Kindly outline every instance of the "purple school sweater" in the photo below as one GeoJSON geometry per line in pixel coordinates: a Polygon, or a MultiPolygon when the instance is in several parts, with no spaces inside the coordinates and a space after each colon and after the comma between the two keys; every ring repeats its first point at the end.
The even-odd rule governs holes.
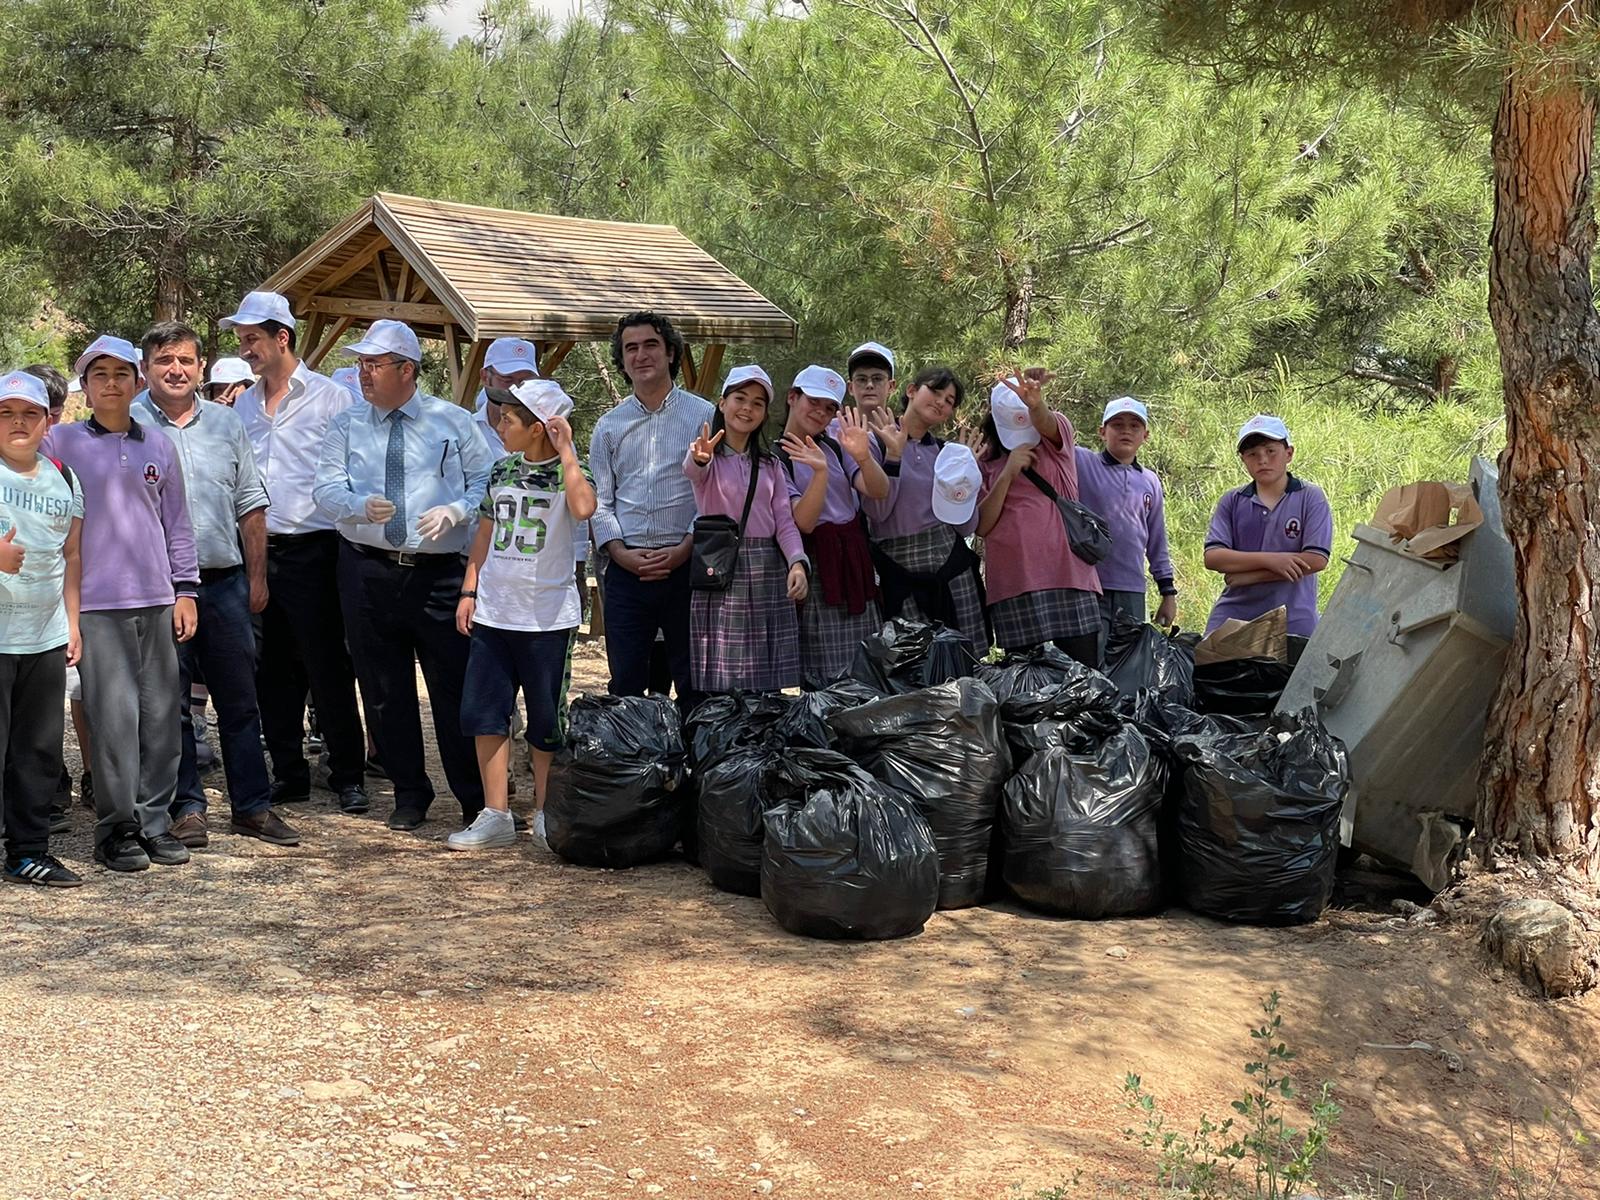
{"type": "Polygon", "coordinates": [[[195,597],[199,578],[195,542],[186,504],[184,482],[175,445],[165,437],[147,431],[135,421],[126,433],[111,433],[93,419],[51,429],[41,447],[41,452],[66,464],[75,473],[84,496],[84,517],[81,536],[81,610],[86,611],[127,610],[170,605],[176,596],[195,597]]]}
{"type": "MultiPolygon", "coordinates": [[[[1333,536],[1332,510],[1321,488],[1289,475],[1285,495],[1269,510],[1258,496],[1255,482],[1225,493],[1218,501],[1207,533],[1206,548],[1219,547],[1244,552],[1315,552],[1330,559],[1333,536]]],[[[1317,625],[1318,576],[1313,574],[1294,582],[1278,581],[1225,588],[1210,615],[1205,632],[1209,634],[1230,618],[1248,621],[1282,605],[1288,609],[1288,634],[1309,637],[1317,625]]]]}
{"type": "Polygon", "coordinates": [[[1108,452],[1078,445],[1076,453],[1080,502],[1106,520],[1112,536],[1112,552],[1095,567],[1104,590],[1145,593],[1145,563],[1163,595],[1173,592],[1174,571],[1170,556],[1164,511],[1164,491],[1158,476],[1135,459],[1125,466],[1108,452]]]}

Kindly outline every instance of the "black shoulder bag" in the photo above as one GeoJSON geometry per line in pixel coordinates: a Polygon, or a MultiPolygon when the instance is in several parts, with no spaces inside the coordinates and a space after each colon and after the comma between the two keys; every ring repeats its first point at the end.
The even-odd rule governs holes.
{"type": "Polygon", "coordinates": [[[1105,559],[1111,553],[1112,539],[1108,524],[1101,516],[1078,502],[1060,496],[1046,480],[1030,467],[1021,472],[1053,502],[1062,516],[1071,550],[1080,560],[1092,566],[1105,559]]]}
{"type": "Polygon", "coordinates": [[[692,529],[691,586],[693,590],[724,591],[730,587],[736,570],[744,526],[748,519],[757,488],[760,458],[752,457],[750,480],[742,515],[737,522],[727,515],[705,515],[696,517],[692,529]]]}

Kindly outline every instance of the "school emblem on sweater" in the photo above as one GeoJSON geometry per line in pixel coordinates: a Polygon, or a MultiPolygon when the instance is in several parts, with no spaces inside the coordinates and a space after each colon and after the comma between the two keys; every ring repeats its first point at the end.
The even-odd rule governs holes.
{"type": "Polygon", "coordinates": [[[148,462],[144,465],[143,474],[145,482],[149,485],[154,486],[160,483],[161,479],[161,474],[159,466],[153,462],[148,462]]]}
{"type": "Polygon", "coordinates": [[[1286,523],[1284,527],[1284,533],[1287,538],[1294,539],[1299,539],[1301,532],[1301,523],[1298,518],[1290,518],[1286,523]]]}
{"type": "Polygon", "coordinates": [[[1146,514],[1150,513],[1153,507],[1153,493],[1147,491],[1144,495],[1143,500],[1143,508],[1146,514]]]}

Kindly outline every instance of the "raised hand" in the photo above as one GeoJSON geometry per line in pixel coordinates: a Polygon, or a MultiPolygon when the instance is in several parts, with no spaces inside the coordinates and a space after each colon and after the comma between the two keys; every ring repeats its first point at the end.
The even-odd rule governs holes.
{"type": "Polygon", "coordinates": [[[838,440],[842,448],[859,464],[864,464],[870,454],[870,430],[859,409],[853,408],[846,408],[841,411],[839,419],[840,426],[838,440]]]}
{"type": "Polygon", "coordinates": [[[690,450],[691,456],[698,465],[705,466],[711,462],[717,447],[724,435],[725,430],[719,430],[715,435],[711,434],[709,422],[702,425],[702,433],[691,445],[690,450]]]}
{"type": "Polygon", "coordinates": [[[1030,410],[1036,410],[1044,405],[1043,394],[1044,386],[1054,378],[1053,374],[1043,367],[1033,367],[1022,371],[1019,377],[1010,377],[1003,380],[1006,386],[1024,402],[1030,410]]]}
{"type": "Polygon", "coordinates": [[[0,537],[0,572],[14,575],[20,572],[25,557],[25,549],[14,541],[17,531],[14,526],[0,537]]]}
{"type": "Polygon", "coordinates": [[[810,436],[802,438],[786,432],[780,440],[780,444],[792,462],[805,465],[814,473],[826,473],[828,468],[827,457],[822,447],[810,436]]]}
{"type": "Polygon", "coordinates": [[[886,461],[898,461],[902,456],[907,440],[907,435],[901,427],[899,419],[893,417],[885,410],[874,410],[871,417],[874,432],[884,447],[886,461]]]}
{"type": "Polygon", "coordinates": [[[547,435],[553,447],[559,455],[564,455],[567,450],[573,446],[573,433],[570,425],[564,417],[558,416],[552,416],[545,423],[547,435]]]}

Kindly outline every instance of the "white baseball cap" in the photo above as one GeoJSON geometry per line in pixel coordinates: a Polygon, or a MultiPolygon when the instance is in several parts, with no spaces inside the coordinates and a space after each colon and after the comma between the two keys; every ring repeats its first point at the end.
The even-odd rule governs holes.
{"type": "Polygon", "coordinates": [[[400,321],[381,319],[372,323],[363,339],[346,347],[344,353],[355,356],[395,355],[419,364],[422,360],[422,353],[417,336],[408,325],[400,321]]]}
{"type": "Polygon", "coordinates": [[[535,343],[521,338],[503,337],[492,340],[485,354],[484,366],[502,375],[510,375],[532,370],[537,375],[538,363],[538,349],[535,343]]]}
{"type": "Polygon", "coordinates": [[[873,341],[869,341],[853,349],[847,359],[847,371],[853,370],[858,358],[874,357],[881,358],[887,366],[891,377],[895,374],[896,364],[893,352],[887,347],[880,343],[873,341]]]}
{"type": "Polygon", "coordinates": [[[806,395],[820,399],[829,399],[842,406],[845,395],[845,381],[839,374],[825,367],[813,364],[802,369],[794,379],[792,387],[806,395]]]}
{"type": "Polygon", "coordinates": [[[256,376],[243,358],[228,356],[217,359],[211,369],[209,383],[214,384],[232,384],[242,382],[254,382],[256,376]]]}
{"type": "Polygon", "coordinates": [[[359,383],[359,368],[352,366],[336,368],[330,376],[332,381],[342,386],[352,393],[358,399],[364,399],[364,394],[359,383]]]}
{"type": "Polygon", "coordinates": [[[982,477],[976,458],[968,446],[950,441],[942,447],[935,461],[932,497],[932,508],[936,517],[947,524],[963,525],[971,516],[977,504],[982,477]]]}
{"type": "Polygon", "coordinates": [[[128,340],[110,335],[101,335],[92,342],[74,362],[74,372],[81,378],[93,362],[100,357],[110,357],[127,363],[133,366],[137,374],[142,375],[141,356],[137,348],[128,340]]]}
{"type": "Polygon", "coordinates": [[[291,329],[296,325],[287,298],[278,293],[263,291],[254,291],[246,294],[235,314],[218,321],[220,329],[229,329],[239,326],[256,326],[272,321],[291,329]]]}
{"type": "Polygon", "coordinates": [[[574,402],[559,384],[551,380],[535,379],[521,382],[508,389],[492,389],[490,394],[496,403],[506,403],[508,399],[527,409],[541,422],[546,422],[555,417],[567,417],[573,410],[574,402]],[[504,398],[494,395],[501,392],[508,393],[504,398]]]}
{"type": "Polygon", "coordinates": [[[1118,415],[1135,415],[1148,426],[1149,422],[1148,411],[1145,404],[1131,396],[1125,396],[1109,400],[1104,409],[1101,421],[1102,426],[1118,415]]]}
{"type": "Polygon", "coordinates": [[[1240,448],[1247,439],[1258,436],[1292,445],[1289,431],[1286,425],[1280,418],[1266,414],[1255,414],[1241,426],[1236,439],[1236,448],[1240,448]]]}
{"type": "Polygon", "coordinates": [[[1004,380],[996,383],[991,390],[990,397],[991,411],[1002,446],[1008,450],[1036,445],[1042,439],[1038,429],[1034,426],[1032,414],[1023,400],[1004,380]]]}
{"type": "Polygon", "coordinates": [[[20,399],[48,411],[49,407],[48,391],[42,379],[25,371],[18,370],[7,373],[0,381],[0,401],[8,399],[20,399]]]}
{"type": "Polygon", "coordinates": [[[720,395],[725,396],[731,391],[743,384],[753,381],[759,382],[766,390],[769,406],[773,395],[773,387],[770,377],[763,368],[754,363],[735,367],[729,372],[723,384],[720,395]]]}

